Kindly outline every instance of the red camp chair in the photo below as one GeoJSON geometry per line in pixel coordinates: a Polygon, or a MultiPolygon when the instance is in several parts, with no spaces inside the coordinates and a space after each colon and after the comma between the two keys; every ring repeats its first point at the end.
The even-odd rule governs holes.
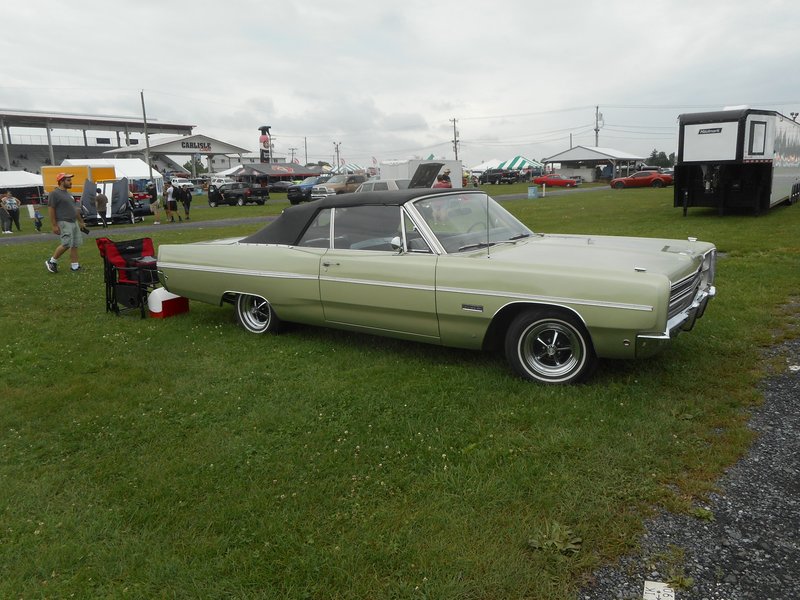
{"type": "Polygon", "coordinates": [[[104,263],[104,275],[106,298],[106,311],[120,314],[120,312],[139,308],[143,319],[146,315],[147,294],[159,285],[157,274],[154,246],[151,238],[145,238],[115,242],[108,238],[103,237],[95,239],[104,263]]]}

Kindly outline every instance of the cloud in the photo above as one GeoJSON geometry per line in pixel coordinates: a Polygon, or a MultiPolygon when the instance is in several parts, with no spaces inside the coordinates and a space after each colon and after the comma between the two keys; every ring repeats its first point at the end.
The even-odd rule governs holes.
{"type": "Polygon", "coordinates": [[[332,3],[270,3],[248,0],[225,4],[210,0],[196,0],[190,7],[148,0],[123,4],[84,0],[66,10],[54,0],[3,7],[6,32],[26,31],[46,14],[60,15],[47,23],[36,44],[22,43],[16,34],[0,37],[0,51],[5,58],[0,91],[0,107],[138,116],[141,110],[140,92],[144,90],[149,118],[197,125],[197,131],[255,150],[259,125],[272,124],[278,154],[288,154],[291,147],[307,149],[310,160],[329,159],[336,141],[355,159],[441,154],[452,156],[453,119],[457,119],[462,158],[473,165],[483,159],[518,154],[540,157],[562,151],[572,144],[595,145],[595,105],[605,115],[598,142],[634,153],[675,149],[678,113],[752,102],[789,113],[800,106],[800,74],[792,67],[800,57],[791,16],[796,8],[786,0],[762,0],[755,15],[752,3],[679,0],[644,3],[620,0],[575,5],[509,0],[496,8],[474,0],[435,3],[409,0],[401,5],[349,0],[332,3]]]}

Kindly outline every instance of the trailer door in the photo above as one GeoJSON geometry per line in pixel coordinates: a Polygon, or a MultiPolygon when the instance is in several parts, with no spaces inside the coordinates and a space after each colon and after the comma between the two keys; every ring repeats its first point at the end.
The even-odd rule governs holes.
{"type": "Polygon", "coordinates": [[[731,122],[724,122],[697,124],[684,124],[683,155],[683,162],[736,161],[739,121],[731,122]]]}

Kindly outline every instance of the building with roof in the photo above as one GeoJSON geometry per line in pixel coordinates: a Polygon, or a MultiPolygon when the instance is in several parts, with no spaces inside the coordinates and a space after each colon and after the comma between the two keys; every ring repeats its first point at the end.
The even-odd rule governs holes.
{"type": "Polygon", "coordinates": [[[146,125],[143,117],[118,116],[8,109],[0,109],[0,132],[2,136],[2,157],[0,166],[6,170],[16,169],[37,172],[42,165],[58,165],[65,159],[84,159],[101,157],[105,151],[115,147],[140,145],[144,146],[146,142],[134,136],[141,135],[168,134],[185,136],[191,134],[194,125],[163,121],[156,119],[147,119],[146,125]],[[54,136],[53,132],[59,130],[79,131],[81,136],[54,136]],[[44,131],[45,135],[34,134],[35,130],[44,131]]]}
{"type": "Polygon", "coordinates": [[[634,170],[637,163],[642,163],[646,157],[636,155],[610,148],[577,146],[563,152],[544,159],[543,164],[548,165],[560,164],[559,173],[567,177],[579,176],[585,181],[595,181],[601,177],[611,178],[624,171],[634,170]]]}

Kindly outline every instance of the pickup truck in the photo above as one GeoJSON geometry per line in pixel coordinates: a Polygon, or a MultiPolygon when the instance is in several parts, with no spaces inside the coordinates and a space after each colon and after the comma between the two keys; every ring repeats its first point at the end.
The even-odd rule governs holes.
{"type": "Polygon", "coordinates": [[[480,183],[498,184],[505,183],[511,184],[519,181],[519,173],[518,171],[503,169],[488,169],[482,173],[479,179],[480,183]]]}
{"type": "Polygon", "coordinates": [[[288,188],[287,193],[287,197],[291,204],[295,205],[301,202],[310,201],[313,186],[318,185],[323,185],[330,177],[330,175],[325,175],[321,176],[311,176],[304,179],[303,181],[288,188]]]}
{"type": "Polygon", "coordinates": [[[269,198],[269,192],[267,186],[252,186],[243,182],[232,182],[222,184],[218,186],[210,185],[208,191],[208,199],[210,207],[215,207],[221,204],[244,206],[249,203],[255,203],[262,206],[269,198]]]}

